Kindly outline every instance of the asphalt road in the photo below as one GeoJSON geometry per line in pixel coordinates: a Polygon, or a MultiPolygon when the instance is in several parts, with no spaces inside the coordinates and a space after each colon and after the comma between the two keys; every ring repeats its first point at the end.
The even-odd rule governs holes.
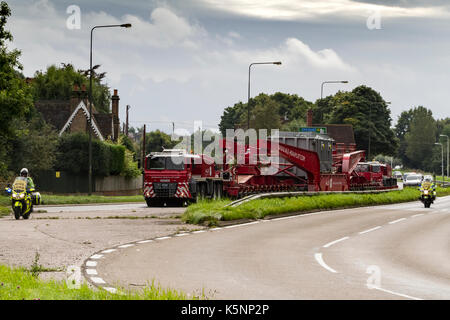
{"type": "Polygon", "coordinates": [[[42,273],[42,277],[47,278],[65,279],[67,266],[81,266],[84,260],[94,253],[104,248],[150,237],[158,237],[186,230],[199,229],[199,226],[188,225],[180,221],[179,216],[184,212],[185,208],[148,208],[143,200],[142,203],[87,205],[65,206],[36,206],[29,220],[16,220],[11,215],[0,219],[0,264],[29,267],[33,262],[38,252],[40,265],[57,272],[50,272],[42,273]]]}
{"type": "Polygon", "coordinates": [[[169,237],[165,237],[149,242],[134,243],[119,249],[108,250],[94,257],[96,278],[102,280],[105,286],[117,285],[129,288],[139,288],[154,279],[164,287],[181,289],[191,294],[199,294],[202,290],[208,297],[218,299],[450,299],[450,197],[437,199],[431,209],[425,209],[419,201],[413,203],[323,212],[261,221],[253,223],[169,237]]]}

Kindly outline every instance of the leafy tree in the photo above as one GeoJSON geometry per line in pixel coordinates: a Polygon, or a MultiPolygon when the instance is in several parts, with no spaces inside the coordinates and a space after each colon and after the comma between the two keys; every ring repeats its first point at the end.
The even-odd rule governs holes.
{"type": "MultiPolygon", "coordinates": [[[[89,72],[81,70],[76,71],[73,65],[62,63],[60,68],[54,65],[49,66],[45,72],[37,71],[34,76],[33,85],[33,92],[35,100],[45,100],[60,99],[65,100],[70,99],[74,84],[78,85],[80,87],[84,84],[89,91],[89,72]]],[[[98,112],[107,113],[110,111],[110,104],[111,94],[107,85],[101,83],[101,79],[105,76],[102,72],[101,77],[95,76],[93,77],[92,92],[93,103],[98,112]]]]}
{"type": "MultiPolygon", "coordinates": [[[[265,129],[279,129],[281,125],[280,117],[279,114],[280,104],[266,95],[260,94],[258,98],[250,113],[250,127],[256,130],[265,129]]],[[[246,116],[243,120],[241,117],[241,123],[246,123],[246,116]]]]}
{"type": "Polygon", "coordinates": [[[15,129],[12,125],[13,119],[22,118],[28,115],[33,107],[33,102],[31,93],[28,87],[20,73],[22,66],[19,62],[20,51],[16,49],[11,51],[7,47],[7,42],[10,42],[14,39],[10,32],[5,29],[7,20],[11,12],[6,2],[2,1],[0,4],[0,175],[6,176],[8,167],[10,163],[11,144],[11,140],[14,136],[15,129]]]}
{"type": "Polygon", "coordinates": [[[173,141],[171,140],[171,136],[159,130],[157,130],[146,134],[146,152],[147,154],[151,152],[160,152],[164,149],[162,148],[169,149],[170,149],[174,147],[179,141],[173,141]]]}
{"type": "Polygon", "coordinates": [[[432,115],[432,111],[420,106],[412,110],[412,118],[410,124],[409,131],[405,134],[406,150],[406,155],[408,162],[408,164],[414,168],[418,168],[426,170],[432,169],[432,165],[430,163],[430,155],[432,155],[436,140],[436,122],[432,115]]]}

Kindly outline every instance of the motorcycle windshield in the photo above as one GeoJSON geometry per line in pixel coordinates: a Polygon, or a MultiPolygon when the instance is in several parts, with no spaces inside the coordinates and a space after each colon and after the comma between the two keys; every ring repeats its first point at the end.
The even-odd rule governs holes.
{"type": "Polygon", "coordinates": [[[17,193],[24,192],[25,192],[27,184],[27,178],[23,177],[17,177],[14,182],[12,187],[13,191],[17,193]]]}

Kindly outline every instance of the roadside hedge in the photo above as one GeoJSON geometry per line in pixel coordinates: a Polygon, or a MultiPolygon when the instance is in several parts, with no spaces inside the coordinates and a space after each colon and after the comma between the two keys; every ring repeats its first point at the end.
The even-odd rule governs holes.
{"type": "MultiPolygon", "coordinates": [[[[89,161],[89,139],[87,134],[81,133],[71,133],[62,135],[58,141],[55,168],[56,170],[70,172],[76,174],[87,174],[89,161]]],[[[97,139],[92,139],[92,168],[96,176],[120,175],[124,169],[125,163],[125,147],[123,146],[101,141],[97,139]]]]}

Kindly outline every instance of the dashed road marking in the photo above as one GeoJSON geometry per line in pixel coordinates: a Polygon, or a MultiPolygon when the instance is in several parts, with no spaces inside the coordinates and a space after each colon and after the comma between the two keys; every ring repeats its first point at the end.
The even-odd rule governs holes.
{"type": "Polygon", "coordinates": [[[97,262],[95,261],[87,261],[86,264],[87,267],[95,267],[97,266],[97,262]]]}
{"type": "Polygon", "coordinates": [[[218,227],[217,228],[213,228],[209,230],[211,231],[215,231],[223,229],[224,228],[218,227]]]}
{"type": "Polygon", "coordinates": [[[392,221],[388,222],[389,224],[393,224],[406,220],[406,218],[402,218],[392,221]]]}
{"type": "Polygon", "coordinates": [[[118,292],[116,288],[110,287],[103,287],[103,289],[113,294],[117,293],[118,292]]]}
{"type": "Polygon", "coordinates": [[[179,233],[181,234],[177,234],[174,236],[179,237],[185,236],[190,234],[188,233],[179,233]]]}
{"type": "Polygon", "coordinates": [[[316,261],[324,268],[329,271],[333,273],[337,273],[337,271],[328,266],[324,261],[322,257],[322,253],[316,253],[315,256],[316,261]]]}
{"type": "Polygon", "coordinates": [[[163,237],[155,238],[155,240],[162,240],[169,239],[172,237],[167,236],[163,237]]]}
{"type": "Polygon", "coordinates": [[[97,270],[95,269],[86,269],[86,273],[89,275],[98,275],[97,270]]]}
{"type": "Polygon", "coordinates": [[[134,246],[134,244],[127,244],[123,245],[117,247],[119,248],[126,248],[134,246]]]}
{"type": "Polygon", "coordinates": [[[200,230],[192,232],[194,234],[203,233],[207,231],[204,230],[200,230]]]}
{"type": "Polygon", "coordinates": [[[379,226],[366,230],[359,232],[359,234],[363,234],[374,231],[381,228],[381,226],[379,226]]]}
{"type": "Polygon", "coordinates": [[[342,238],[341,238],[337,240],[330,242],[323,246],[325,248],[327,248],[335,244],[348,239],[350,238],[347,236],[342,238]]]}
{"type": "Polygon", "coordinates": [[[153,242],[153,240],[142,240],[144,241],[139,241],[136,243],[141,244],[153,242]]]}
{"type": "Polygon", "coordinates": [[[90,259],[99,259],[103,257],[103,255],[101,254],[95,254],[91,256],[90,259]]]}
{"type": "Polygon", "coordinates": [[[107,283],[101,278],[97,277],[91,277],[91,279],[94,283],[99,284],[103,284],[107,283]]]}
{"type": "Polygon", "coordinates": [[[421,214],[417,214],[412,216],[412,218],[419,217],[419,216],[423,216],[424,215],[422,212],[421,214]]]}
{"type": "Polygon", "coordinates": [[[102,253],[106,254],[109,253],[116,251],[116,249],[108,249],[101,252],[102,253]]]}

